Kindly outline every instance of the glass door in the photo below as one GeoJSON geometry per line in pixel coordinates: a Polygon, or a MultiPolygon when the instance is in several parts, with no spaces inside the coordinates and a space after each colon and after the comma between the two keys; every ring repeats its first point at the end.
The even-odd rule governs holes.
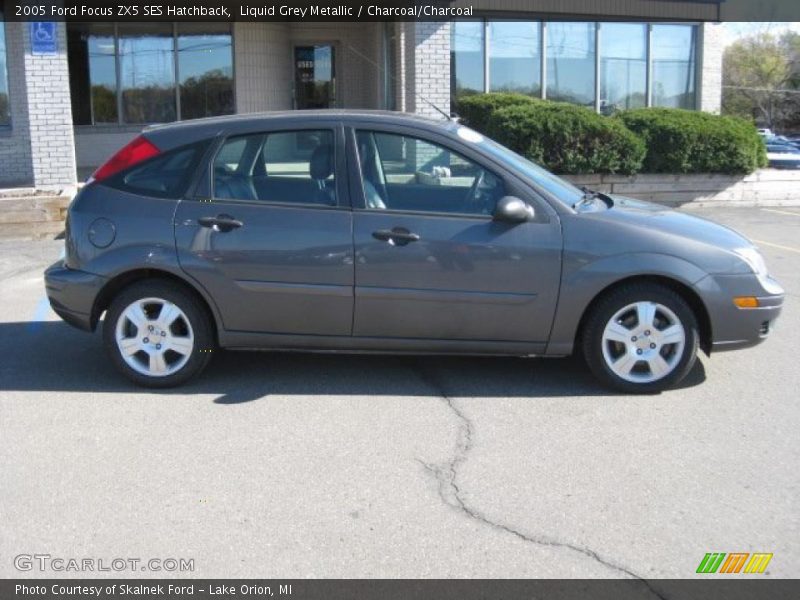
{"type": "Polygon", "coordinates": [[[333,108],[335,104],[335,49],[333,45],[327,44],[322,45],[296,46],[294,51],[295,109],[318,109],[333,108]]]}

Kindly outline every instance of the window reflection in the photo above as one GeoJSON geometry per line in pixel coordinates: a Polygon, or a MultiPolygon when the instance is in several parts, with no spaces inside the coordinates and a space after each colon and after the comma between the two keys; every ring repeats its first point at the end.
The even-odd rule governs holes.
{"type": "Polygon", "coordinates": [[[452,95],[454,102],[461,96],[479,93],[484,91],[484,40],[483,31],[484,23],[479,21],[454,21],[451,26],[451,83],[452,95]]]}
{"type": "Polygon", "coordinates": [[[595,23],[571,22],[549,22],[547,26],[547,99],[570,102],[589,106],[593,106],[595,102],[595,23]]]}
{"type": "Polygon", "coordinates": [[[696,51],[695,26],[688,25],[654,25],[652,31],[652,72],[653,76],[652,93],[653,105],[658,106],[689,109],[696,109],[695,71],[696,51]]]}
{"type": "Polygon", "coordinates": [[[69,69],[72,103],[73,123],[82,125],[91,124],[114,123],[118,121],[115,42],[112,24],[75,24],[68,28],[69,69]]]}
{"type": "Polygon", "coordinates": [[[515,92],[539,97],[541,93],[540,24],[536,22],[504,21],[506,22],[489,22],[489,56],[490,92],[515,92]]]}
{"type": "Polygon", "coordinates": [[[119,50],[123,116],[125,123],[167,122],[176,120],[174,44],[171,24],[119,24],[119,50]]]}
{"type": "Polygon", "coordinates": [[[10,112],[8,86],[7,76],[6,57],[5,23],[3,20],[3,11],[0,9],[0,126],[6,126],[10,124],[10,112]]]}
{"type": "Polygon", "coordinates": [[[178,70],[180,78],[180,96],[181,120],[234,113],[232,61],[232,46],[229,26],[225,24],[221,27],[214,24],[188,23],[178,25],[178,70]]]}
{"type": "Polygon", "coordinates": [[[155,24],[67,23],[69,73],[72,102],[73,122],[78,125],[164,122],[233,113],[235,109],[231,26],[226,23],[207,23],[155,24]]]}
{"type": "Polygon", "coordinates": [[[601,27],[600,40],[600,108],[603,113],[609,114],[615,111],[642,107],[646,106],[647,70],[647,25],[630,23],[602,23],[601,27]]]}
{"type": "MultiPolygon", "coordinates": [[[[648,88],[648,23],[547,22],[545,26],[536,22],[510,21],[456,21],[451,24],[451,96],[454,106],[462,96],[484,92],[516,92],[538,97],[544,85],[547,99],[593,107],[598,93],[601,113],[647,106],[648,88]],[[541,39],[545,37],[546,73],[541,73],[541,39]],[[484,84],[484,68],[488,66],[488,90],[484,84]],[[598,46],[597,30],[601,32],[598,46]]],[[[651,105],[696,109],[697,26],[681,24],[653,24],[650,53],[651,71],[651,105]]]]}

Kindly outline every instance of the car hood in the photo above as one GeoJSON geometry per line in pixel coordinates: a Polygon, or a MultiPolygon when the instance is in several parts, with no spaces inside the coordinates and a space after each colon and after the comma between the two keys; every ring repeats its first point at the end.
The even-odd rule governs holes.
{"type": "Polygon", "coordinates": [[[682,212],[656,204],[615,195],[611,196],[614,206],[602,213],[607,219],[624,222],[639,229],[684,238],[701,244],[732,251],[736,249],[753,246],[752,242],[736,231],[707,219],[682,212]]]}

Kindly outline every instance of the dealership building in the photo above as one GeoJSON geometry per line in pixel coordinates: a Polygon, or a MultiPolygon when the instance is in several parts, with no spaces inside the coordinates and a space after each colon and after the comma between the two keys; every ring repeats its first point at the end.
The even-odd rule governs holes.
{"type": "Polygon", "coordinates": [[[475,0],[450,4],[473,6],[473,18],[453,21],[374,22],[88,23],[36,23],[0,22],[0,187],[70,188],[149,124],[236,113],[315,108],[390,109],[442,117],[434,106],[448,112],[459,96],[490,91],[509,91],[580,104],[606,114],[631,107],[662,106],[718,112],[720,108],[723,41],[719,24],[721,3],[711,0],[475,0]]]}

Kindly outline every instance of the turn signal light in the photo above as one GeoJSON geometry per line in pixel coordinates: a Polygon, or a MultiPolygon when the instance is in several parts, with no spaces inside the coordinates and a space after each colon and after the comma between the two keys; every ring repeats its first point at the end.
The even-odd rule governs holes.
{"type": "Polygon", "coordinates": [[[759,308],[759,303],[758,298],[754,297],[735,297],[733,300],[734,304],[739,308],[759,308]]]}

